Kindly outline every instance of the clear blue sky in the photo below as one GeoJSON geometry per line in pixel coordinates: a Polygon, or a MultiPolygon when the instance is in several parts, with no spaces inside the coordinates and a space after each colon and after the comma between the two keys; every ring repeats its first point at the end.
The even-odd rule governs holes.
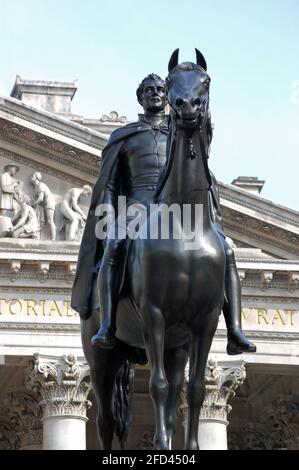
{"type": "Polygon", "coordinates": [[[0,93],[9,95],[17,73],[27,78],[79,80],[79,88],[73,102],[73,111],[88,117],[97,117],[115,110],[133,120],[141,109],[136,102],[135,91],[140,80],[151,71],[165,77],[170,54],[178,46],[181,51],[180,60],[194,60],[194,46],[205,54],[211,79],[211,109],[215,130],[210,164],[219,180],[229,183],[239,175],[256,176],[266,180],[262,195],[284,205],[299,210],[298,180],[299,176],[299,0],[169,0],[144,2],[133,0],[0,0],[1,27],[0,32],[0,93]]]}

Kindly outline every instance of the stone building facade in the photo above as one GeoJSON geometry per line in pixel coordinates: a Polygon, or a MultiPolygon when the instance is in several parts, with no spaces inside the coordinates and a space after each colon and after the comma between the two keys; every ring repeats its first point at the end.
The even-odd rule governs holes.
{"type": "MultiPolygon", "coordinates": [[[[10,97],[0,97],[0,167],[2,191],[8,202],[1,210],[0,223],[0,449],[98,449],[95,426],[96,410],[88,370],[81,346],[79,317],[70,307],[70,295],[84,219],[72,201],[86,214],[90,197],[82,188],[95,183],[101,159],[101,152],[112,130],[126,123],[126,118],[113,112],[98,119],[86,119],[71,112],[71,102],[77,88],[76,82],[53,82],[25,80],[18,76],[10,97]],[[48,197],[34,206],[34,212],[29,209],[40,193],[41,182],[48,197]],[[76,223],[65,215],[64,206],[75,212],[76,223]],[[55,239],[51,240],[51,219],[55,225],[55,239]],[[9,196],[10,184],[17,193],[16,199],[9,196]],[[20,211],[21,216],[11,223],[20,211]],[[18,231],[15,226],[21,218],[18,231]]],[[[250,338],[257,344],[258,351],[255,355],[226,356],[226,331],[222,317],[213,344],[206,372],[207,394],[199,425],[199,438],[202,449],[299,449],[299,306],[299,213],[263,198],[260,194],[264,183],[256,178],[238,177],[231,185],[220,183],[221,205],[226,234],[233,240],[242,287],[243,326],[250,338]]],[[[148,393],[148,366],[142,366],[137,369],[133,405],[133,418],[127,444],[128,449],[151,449],[154,426],[154,417],[148,393]]],[[[186,406],[183,392],[181,403],[176,447],[182,447],[186,406]]]]}

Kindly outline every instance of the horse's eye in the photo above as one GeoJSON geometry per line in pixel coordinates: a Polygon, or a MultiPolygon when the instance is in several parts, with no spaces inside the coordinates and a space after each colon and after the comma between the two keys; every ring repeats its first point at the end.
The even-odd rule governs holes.
{"type": "Polygon", "coordinates": [[[200,98],[196,98],[194,101],[195,106],[196,105],[200,105],[201,103],[201,102],[200,98]]]}
{"type": "Polygon", "coordinates": [[[177,100],[176,98],[176,105],[178,106],[182,106],[184,102],[183,99],[178,98],[177,100]]]}

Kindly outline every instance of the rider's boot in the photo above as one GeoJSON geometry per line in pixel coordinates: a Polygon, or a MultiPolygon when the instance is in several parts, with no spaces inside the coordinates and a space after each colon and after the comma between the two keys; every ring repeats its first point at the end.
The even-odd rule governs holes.
{"type": "Polygon", "coordinates": [[[256,352],[256,346],[250,341],[246,337],[242,330],[241,321],[241,290],[240,281],[234,257],[233,251],[231,248],[226,250],[226,269],[225,288],[227,299],[224,304],[223,313],[226,321],[228,342],[227,347],[227,354],[232,355],[236,355],[244,353],[252,353],[256,352]]]}
{"type": "Polygon", "coordinates": [[[102,266],[99,272],[97,286],[99,290],[100,300],[100,327],[96,334],[92,337],[91,342],[94,346],[107,349],[112,349],[115,347],[116,317],[117,308],[121,279],[119,263],[112,260],[106,260],[103,258],[102,266]]]}

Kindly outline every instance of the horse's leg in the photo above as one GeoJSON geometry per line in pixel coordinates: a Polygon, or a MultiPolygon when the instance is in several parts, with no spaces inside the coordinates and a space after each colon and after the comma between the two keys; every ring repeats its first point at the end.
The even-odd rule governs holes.
{"type": "Polygon", "coordinates": [[[116,349],[111,350],[107,350],[93,347],[91,343],[91,338],[97,331],[99,323],[99,312],[94,311],[91,317],[87,320],[81,321],[81,334],[84,353],[90,368],[91,379],[97,403],[98,412],[97,421],[98,432],[101,446],[103,450],[111,450],[115,426],[115,419],[113,415],[113,407],[114,385],[116,374],[123,361],[122,353],[116,349]]]}
{"type": "Polygon", "coordinates": [[[184,373],[189,353],[190,343],[176,348],[165,350],[165,356],[164,361],[166,374],[169,385],[169,391],[167,403],[167,428],[170,441],[170,449],[172,446],[172,440],[175,434],[176,429],[177,407],[178,399],[183,386],[184,378],[184,373]]]}
{"type": "Polygon", "coordinates": [[[160,450],[165,450],[169,449],[169,439],[167,429],[166,413],[168,392],[169,387],[164,367],[164,348],[165,326],[165,320],[161,310],[151,305],[148,309],[143,309],[143,332],[146,350],[150,365],[151,372],[150,377],[149,388],[154,407],[156,422],[156,430],[154,438],[155,447],[160,450]]]}
{"type": "Polygon", "coordinates": [[[97,404],[97,425],[99,438],[102,450],[111,450],[115,426],[115,419],[112,412],[113,408],[114,384],[116,372],[112,366],[113,362],[110,357],[114,354],[114,351],[102,350],[97,354],[98,364],[90,368],[91,379],[97,404]],[[110,364],[108,374],[106,373],[107,365],[110,364]]]}
{"type": "Polygon", "coordinates": [[[206,323],[197,327],[193,325],[192,328],[192,337],[190,357],[190,373],[187,391],[188,415],[185,446],[185,449],[194,450],[199,450],[198,439],[198,431],[199,413],[205,397],[205,375],[206,365],[214,334],[217,327],[219,316],[219,309],[207,314],[206,319],[206,323]]]}

